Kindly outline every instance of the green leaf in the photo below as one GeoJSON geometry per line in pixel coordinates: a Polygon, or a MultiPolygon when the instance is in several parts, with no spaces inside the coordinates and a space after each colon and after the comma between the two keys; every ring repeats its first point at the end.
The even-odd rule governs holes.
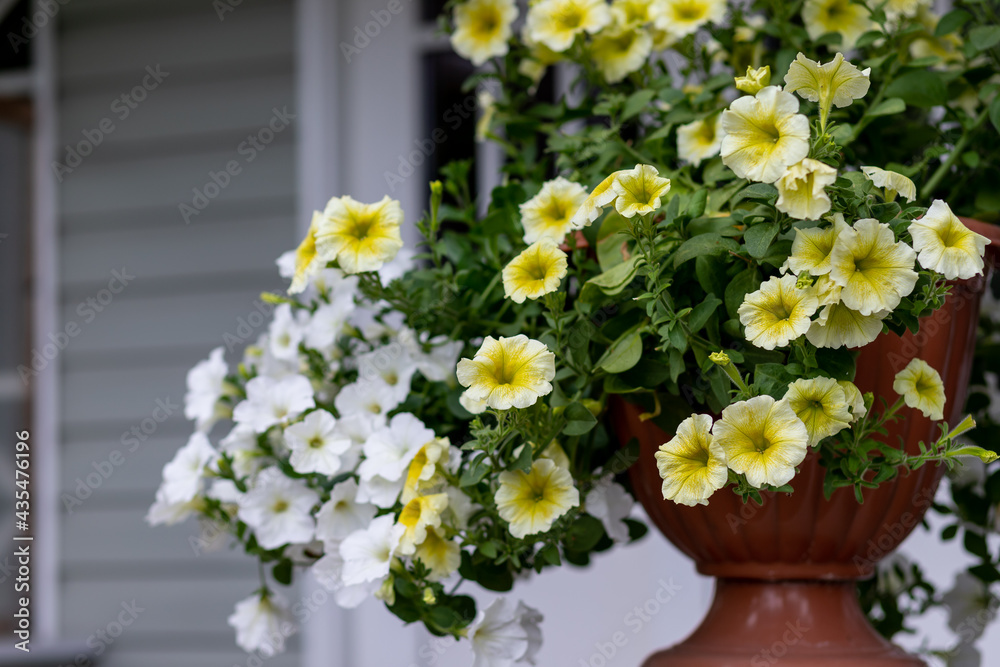
{"type": "Polygon", "coordinates": [[[460,486],[463,487],[475,485],[481,481],[490,471],[490,462],[485,452],[482,452],[473,459],[469,467],[463,473],[460,479],[460,486]]]}
{"type": "Polygon", "coordinates": [[[897,97],[903,100],[906,104],[923,108],[944,105],[948,100],[947,89],[941,76],[937,73],[927,70],[913,70],[907,72],[896,79],[887,86],[885,93],[888,97],[897,97]]]}
{"type": "Polygon", "coordinates": [[[725,266],[720,259],[708,256],[696,257],[695,271],[699,284],[706,293],[721,297],[724,295],[726,285],[725,272],[725,266]]]}
{"type": "Polygon", "coordinates": [[[906,103],[900,98],[895,97],[886,99],[867,111],[867,115],[873,117],[892,115],[904,112],[906,109],[906,103]]]}
{"type": "Polygon", "coordinates": [[[770,395],[778,401],[787,393],[788,385],[796,379],[783,364],[772,364],[760,364],[756,366],[754,376],[754,384],[762,394],[770,395]]]}
{"type": "Polygon", "coordinates": [[[989,116],[992,123],[997,132],[1000,133],[1000,95],[997,95],[991,103],[989,110],[989,116]]]}
{"type": "Polygon", "coordinates": [[[597,424],[597,420],[590,410],[578,402],[574,402],[567,406],[564,413],[567,422],[562,432],[567,435],[573,436],[582,435],[593,429],[597,424]]]}
{"type": "Polygon", "coordinates": [[[713,295],[709,294],[702,303],[697,306],[691,313],[688,319],[688,329],[693,333],[700,331],[705,325],[718,306],[723,303],[722,300],[717,298],[713,295]]]}
{"type": "Polygon", "coordinates": [[[604,534],[604,527],[600,520],[583,513],[569,528],[564,536],[563,541],[567,549],[579,552],[588,552],[594,547],[604,534]]]}
{"type": "Polygon", "coordinates": [[[853,353],[846,348],[818,348],[816,352],[816,361],[821,371],[828,377],[844,381],[853,381],[856,371],[856,366],[853,353]]]}
{"type": "Polygon", "coordinates": [[[633,542],[641,538],[648,533],[648,527],[643,523],[634,519],[626,518],[624,521],[628,528],[629,534],[629,541],[633,542]]]}
{"type": "Polygon", "coordinates": [[[1000,42],[1000,26],[996,25],[985,25],[973,28],[969,33],[969,40],[977,51],[983,51],[991,48],[1000,42]]]}
{"type": "Polygon", "coordinates": [[[561,560],[558,547],[554,544],[548,544],[538,552],[538,557],[544,562],[554,566],[558,566],[561,565],[561,560]]]}
{"type": "Polygon", "coordinates": [[[441,605],[436,605],[431,607],[427,614],[427,619],[441,630],[447,632],[460,626],[463,620],[461,616],[454,610],[449,607],[441,605]]]}
{"type": "Polygon", "coordinates": [[[989,551],[985,537],[981,534],[970,530],[965,530],[963,541],[965,550],[971,554],[986,560],[990,559],[989,551]]]}
{"type": "Polygon", "coordinates": [[[949,12],[940,18],[937,24],[934,34],[935,37],[942,37],[959,29],[972,18],[971,14],[961,9],[957,9],[949,12]]]}
{"type": "Polygon", "coordinates": [[[704,189],[700,189],[691,196],[687,209],[687,213],[690,218],[697,218],[703,215],[706,207],[708,192],[704,189]]]}
{"type": "Polygon", "coordinates": [[[751,256],[758,259],[764,257],[767,251],[780,229],[779,223],[762,223],[751,226],[744,232],[744,241],[751,256]]]}
{"type": "Polygon", "coordinates": [[[478,583],[488,590],[499,592],[506,592],[512,589],[513,583],[513,577],[506,564],[497,565],[490,561],[474,562],[474,558],[466,551],[462,551],[459,574],[465,578],[478,583]]]}
{"type": "Polygon", "coordinates": [[[759,288],[761,281],[760,275],[756,268],[750,267],[735,276],[729,283],[726,288],[724,297],[727,311],[731,318],[735,319],[738,317],[737,310],[742,303],[746,294],[755,291],[759,288]]]}
{"type": "Polygon", "coordinates": [[[716,233],[709,233],[695,236],[685,241],[676,251],[673,256],[673,263],[675,267],[685,262],[700,256],[713,255],[722,255],[728,252],[737,252],[740,246],[734,239],[724,237],[716,233]]]}
{"type": "Polygon", "coordinates": [[[284,558],[275,565],[272,570],[272,575],[276,582],[280,583],[287,586],[291,584],[293,575],[293,564],[290,559],[284,558]]]}
{"type": "Polygon", "coordinates": [[[943,529],[941,533],[941,539],[944,541],[949,541],[955,538],[960,527],[956,524],[951,524],[943,529]]]}
{"type": "Polygon", "coordinates": [[[585,285],[593,285],[607,295],[619,294],[632,280],[636,273],[641,256],[637,255],[626,261],[619,264],[608,270],[588,280],[585,285]]]}
{"type": "Polygon", "coordinates": [[[521,447],[521,450],[515,460],[508,465],[508,470],[515,471],[520,471],[527,472],[531,469],[533,460],[533,449],[530,444],[526,444],[521,447]]]}
{"type": "Polygon", "coordinates": [[[629,96],[624,105],[621,117],[621,120],[627,120],[637,115],[647,108],[650,102],[656,95],[656,91],[647,89],[643,89],[636,92],[629,96]]]}
{"type": "Polygon", "coordinates": [[[642,350],[642,338],[637,329],[626,333],[616,340],[608,350],[602,356],[597,365],[609,373],[621,373],[635,366],[641,358],[642,350]]]}
{"type": "Polygon", "coordinates": [[[773,185],[762,183],[754,183],[738,193],[732,198],[731,206],[735,207],[738,203],[744,199],[763,200],[765,201],[778,198],[778,190],[773,185]]]}

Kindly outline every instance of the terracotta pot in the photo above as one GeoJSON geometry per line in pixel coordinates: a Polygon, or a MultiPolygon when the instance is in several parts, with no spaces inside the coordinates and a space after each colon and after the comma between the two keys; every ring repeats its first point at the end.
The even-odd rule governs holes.
{"type": "MultiPolygon", "coordinates": [[[[792,483],[795,490],[792,495],[765,493],[764,505],[746,504],[726,489],[716,493],[707,506],[687,507],[663,500],[654,452],[672,437],[650,422],[640,422],[638,407],[621,401],[611,409],[615,428],[623,444],[635,436],[642,446],[639,460],[630,472],[635,493],[655,525],[676,546],[695,561],[699,572],[717,578],[715,599],[701,626],[684,642],[650,657],[644,667],[761,667],[775,664],[787,667],[922,667],[925,663],[887,642],[870,626],[857,601],[855,580],[871,576],[878,561],[888,555],[908,536],[930,506],[944,469],[930,465],[864,492],[865,503],[858,505],[851,489],[841,489],[825,500],[822,490],[823,470],[816,455],[807,456],[792,483]]],[[[980,300],[988,280],[982,277],[968,281],[957,281],[944,307],[922,322],[919,335],[883,335],[859,352],[856,383],[862,391],[893,398],[894,375],[917,356],[941,372],[949,401],[945,415],[951,425],[960,421],[969,383],[980,300]]],[[[890,426],[888,442],[903,441],[908,451],[918,452],[917,442],[935,440],[940,432],[931,420],[906,407],[904,419],[890,426]]],[[[973,221],[964,222],[993,241],[988,251],[991,266],[1000,247],[1000,228],[973,221]]]]}

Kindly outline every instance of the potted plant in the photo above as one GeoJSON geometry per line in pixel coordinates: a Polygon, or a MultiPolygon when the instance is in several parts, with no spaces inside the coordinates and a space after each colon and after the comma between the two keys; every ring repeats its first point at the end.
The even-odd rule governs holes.
{"type": "MultiPolygon", "coordinates": [[[[167,524],[195,515],[216,524],[267,567],[260,589],[238,605],[230,620],[245,650],[279,650],[291,629],[289,612],[270,582],[288,584],[297,568],[311,568],[339,603],[349,608],[374,595],[402,620],[472,642],[477,666],[533,662],[541,638],[539,611],[500,598],[483,610],[457,588],[464,580],[505,593],[520,573],[588,563],[593,554],[642,536],[646,526],[630,517],[634,495],[660,530],[721,582],[707,622],[691,639],[648,665],[727,665],[765,658],[794,612],[806,612],[823,628],[784,648],[793,664],[919,664],[873,632],[857,602],[855,579],[867,577],[922,518],[942,473],[964,459],[992,461],[996,453],[965,441],[975,422],[963,409],[981,298],[999,237],[995,227],[956,216],[995,217],[1000,206],[989,191],[1000,113],[995,78],[1000,28],[973,20],[978,2],[936,18],[922,2],[889,2],[874,7],[832,0],[728,6],[720,0],[539,0],[522,17],[513,0],[469,0],[453,4],[444,20],[457,52],[485,68],[469,85],[496,78],[502,86],[483,113],[480,133],[505,148],[504,176],[482,217],[469,194],[469,163],[452,163],[431,186],[429,210],[416,223],[424,239],[417,255],[402,249],[400,204],[335,197],[315,216],[301,247],[278,260],[290,292],[266,297],[276,307],[270,328],[230,371],[221,348],[189,373],[186,411],[197,431],[167,467],[148,520],[167,524]],[[574,77],[571,99],[540,103],[531,90],[556,64],[574,77]],[[215,445],[208,434],[219,420],[233,422],[215,445]]],[[[919,579],[903,588],[866,590],[867,611],[885,636],[903,627],[889,612],[925,582],[919,579]]]]}

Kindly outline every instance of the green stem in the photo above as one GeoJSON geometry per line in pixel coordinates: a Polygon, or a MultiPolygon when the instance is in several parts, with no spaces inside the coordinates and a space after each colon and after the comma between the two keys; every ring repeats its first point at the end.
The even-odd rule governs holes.
{"type": "Polygon", "coordinates": [[[988,116],[989,109],[985,108],[976,118],[971,126],[965,127],[962,135],[957,142],[945,161],[939,166],[935,172],[925,183],[921,193],[922,198],[926,200],[930,199],[940,183],[950,170],[970,140],[972,131],[978,128],[985,120],[988,116]]]}

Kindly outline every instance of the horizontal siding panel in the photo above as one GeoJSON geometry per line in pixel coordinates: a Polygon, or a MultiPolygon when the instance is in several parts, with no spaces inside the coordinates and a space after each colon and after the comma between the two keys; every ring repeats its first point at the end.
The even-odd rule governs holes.
{"type": "Polygon", "coordinates": [[[158,486],[162,476],[162,468],[187,441],[185,436],[173,437],[154,436],[135,444],[139,438],[122,441],[124,430],[119,430],[105,440],[95,441],[89,440],[64,443],[60,465],[61,493],[84,495],[92,488],[94,495],[124,491],[137,494],[147,493],[158,486]],[[85,489],[77,491],[82,480],[85,489]]]}
{"type": "Polygon", "coordinates": [[[68,214],[64,212],[61,218],[61,226],[64,234],[86,233],[97,230],[141,230],[172,226],[189,227],[209,226],[216,224],[233,224],[260,218],[287,218],[297,205],[293,192],[277,197],[257,197],[232,200],[215,201],[187,225],[179,215],[176,203],[157,207],[143,207],[135,210],[123,209],[118,211],[68,214]]]}
{"type": "MultiPolygon", "coordinates": [[[[126,648],[122,650],[111,650],[100,662],[100,667],[168,667],[221,667],[240,666],[258,664],[254,661],[249,661],[249,655],[236,649],[228,651],[220,650],[216,652],[183,650],[146,650],[140,652],[126,648]]],[[[301,659],[297,652],[286,652],[270,658],[264,663],[269,667],[298,667],[301,659]]],[[[230,643],[234,635],[230,632],[230,643]]]]}
{"type": "Polygon", "coordinates": [[[297,245],[295,220],[287,217],[266,218],[212,225],[177,225],[156,229],[110,230],[68,235],[63,239],[60,278],[65,283],[98,283],[108,280],[111,267],[127,266],[146,279],[213,274],[258,268],[277,271],[274,261],[284,251],[297,245]]]}
{"type": "Polygon", "coordinates": [[[61,539],[65,549],[63,563],[67,569],[77,566],[97,566],[117,563],[124,567],[134,564],[141,570],[144,562],[148,562],[146,577],[156,579],[155,564],[172,563],[187,568],[192,578],[196,577],[199,566],[209,562],[233,563],[235,577],[256,575],[255,561],[236,550],[228,548],[227,538],[220,536],[216,541],[211,533],[203,534],[197,521],[192,519],[177,525],[150,527],[144,519],[148,506],[152,504],[155,487],[150,487],[146,502],[135,502],[132,507],[112,509],[94,509],[98,504],[88,502],[97,497],[103,489],[98,489],[92,497],[62,516],[61,539]],[[208,542],[219,547],[218,551],[210,551],[208,542]],[[207,542],[199,540],[210,537],[207,542]]]}
{"type": "MultiPolygon", "coordinates": [[[[210,173],[223,172],[230,161],[238,162],[241,169],[206,207],[206,212],[215,203],[245,198],[282,197],[293,196],[295,190],[293,169],[294,161],[293,128],[289,128],[248,162],[249,155],[239,153],[239,144],[233,145],[231,150],[200,154],[131,160],[121,162],[89,163],[85,161],[72,173],[66,175],[62,188],[61,210],[69,214],[101,214],[132,210],[137,216],[144,207],[172,206],[177,210],[176,220],[183,225],[184,217],[178,208],[181,203],[192,204],[195,187],[203,192],[210,179],[210,173]]],[[[190,223],[196,224],[201,215],[189,215],[190,223]]]]}
{"type": "Polygon", "coordinates": [[[143,20],[105,21],[85,24],[75,27],[70,23],[63,31],[60,41],[58,70],[62,80],[75,83],[81,79],[140,73],[145,66],[159,64],[168,72],[173,68],[189,68],[201,70],[214,66],[287,56],[293,53],[293,14],[288,6],[269,6],[255,7],[252,2],[245,2],[223,20],[219,20],[211,3],[203,3],[202,11],[180,16],[167,16],[153,21],[143,20]]]}
{"type": "Polygon", "coordinates": [[[157,633],[209,632],[222,634],[232,632],[226,622],[236,603],[251,594],[261,585],[255,575],[242,580],[177,581],[115,581],[109,582],[67,581],[63,583],[62,631],[65,638],[87,637],[116,619],[123,609],[122,605],[134,601],[143,610],[137,614],[133,624],[122,633],[120,647],[124,649],[130,642],[141,643],[142,635],[157,633]]]}
{"type": "Polygon", "coordinates": [[[108,118],[115,128],[104,136],[95,153],[100,154],[107,148],[121,143],[216,133],[230,134],[239,129],[254,130],[269,119],[273,107],[293,106],[295,99],[289,73],[281,76],[232,78],[194,85],[169,77],[133,110],[114,104],[115,94],[88,94],[69,98],[64,103],[60,120],[61,144],[74,144],[85,139],[83,131],[91,132],[108,118]]]}
{"type": "MultiPolygon", "coordinates": [[[[203,348],[203,354],[193,358],[190,365],[207,356],[211,348],[226,344],[227,334],[235,336],[251,331],[250,340],[266,330],[266,323],[255,329],[240,330],[241,320],[249,324],[248,315],[258,313],[250,319],[256,324],[263,319],[259,307],[262,288],[274,286],[276,281],[247,284],[245,289],[233,292],[198,294],[180,294],[159,297],[127,298],[123,295],[109,304],[102,312],[96,313],[87,302],[76,302],[63,308],[64,323],[76,322],[81,332],[71,340],[67,349],[71,368],[73,355],[90,352],[148,350],[151,357],[155,357],[155,349],[159,347],[176,347],[203,348]]],[[[235,360],[235,352],[228,357],[235,360]]]]}
{"type": "MultiPolygon", "coordinates": [[[[186,368],[178,367],[170,369],[142,369],[85,371],[64,373],[61,391],[64,423],[121,422],[126,428],[131,424],[137,424],[151,416],[159,401],[170,403],[174,406],[181,405],[185,389],[186,368]]],[[[170,422],[178,423],[184,420],[182,407],[166,417],[163,423],[170,422]]]]}

